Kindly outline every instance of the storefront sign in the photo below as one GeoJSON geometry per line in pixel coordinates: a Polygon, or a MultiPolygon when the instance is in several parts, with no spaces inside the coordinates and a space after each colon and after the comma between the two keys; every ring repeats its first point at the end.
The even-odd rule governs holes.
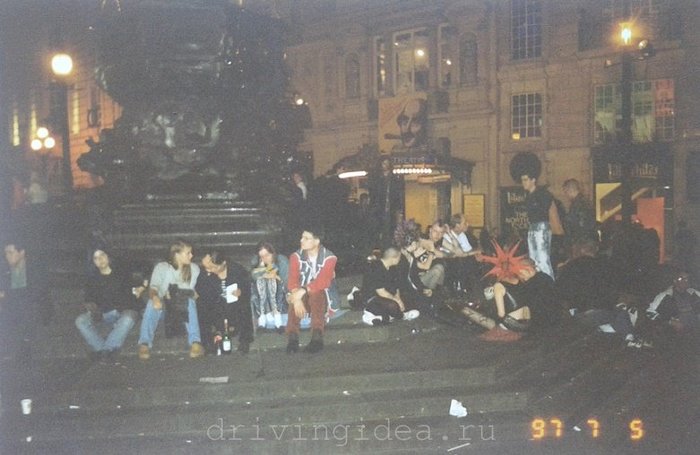
{"type": "Polygon", "coordinates": [[[512,187],[504,187],[500,188],[500,207],[501,233],[506,235],[514,231],[522,237],[525,236],[529,226],[527,211],[525,205],[526,191],[521,187],[514,186],[512,187]]]}

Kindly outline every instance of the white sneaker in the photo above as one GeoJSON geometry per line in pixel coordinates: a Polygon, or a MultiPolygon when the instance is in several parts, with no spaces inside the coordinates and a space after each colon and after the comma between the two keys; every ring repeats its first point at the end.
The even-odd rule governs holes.
{"type": "Polygon", "coordinates": [[[266,316],[266,326],[268,326],[274,324],[274,317],[272,313],[267,313],[266,316]]]}
{"type": "Polygon", "coordinates": [[[366,310],[364,310],[362,318],[363,323],[372,326],[376,324],[374,323],[378,324],[382,322],[382,318],[366,310]]]}
{"type": "Polygon", "coordinates": [[[266,326],[266,316],[265,314],[261,314],[258,319],[258,327],[265,328],[266,326]]]}
{"type": "Polygon", "coordinates": [[[282,325],[281,314],[277,312],[278,313],[275,313],[273,317],[274,321],[274,324],[275,328],[280,328],[282,325]]]}
{"type": "Polygon", "coordinates": [[[410,310],[403,313],[403,319],[407,321],[413,320],[419,317],[420,313],[419,311],[414,309],[415,310],[410,310]]]}
{"type": "Polygon", "coordinates": [[[603,333],[616,333],[615,329],[613,328],[611,324],[603,324],[598,327],[598,331],[599,331],[603,333]]]}
{"type": "Polygon", "coordinates": [[[355,292],[360,290],[357,286],[353,286],[352,290],[350,292],[347,296],[347,300],[350,301],[354,301],[354,294],[355,292]]]}

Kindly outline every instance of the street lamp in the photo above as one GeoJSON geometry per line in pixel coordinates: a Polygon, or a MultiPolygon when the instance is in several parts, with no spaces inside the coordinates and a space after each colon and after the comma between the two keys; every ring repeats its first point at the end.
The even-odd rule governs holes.
{"type": "Polygon", "coordinates": [[[59,125],[58,125],[62,139],[63,174],[65,189],[68,195],[72,192],[73,184],[70,147],[70,139],[68,103],[68,84],[66,78],[72,73],[73,67],[73,61],[70,55],[63,53],[56,53],[51,60],[51,68],[55,78],[53,87],[57,95],[56,100],[58,103],[57,110],[59,125]]]}

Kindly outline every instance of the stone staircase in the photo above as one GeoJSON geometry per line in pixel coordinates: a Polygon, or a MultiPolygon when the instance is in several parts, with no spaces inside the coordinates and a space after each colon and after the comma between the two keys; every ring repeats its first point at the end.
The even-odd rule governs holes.
{"type": "Polygon", "coordinates": [[[162,258],[171,243],[177,240],[186,240],[198,248],[210,247],[219,249],[236,256],[252,253],[256,244],[262,240],[276,240],[281,234],[279,223],[260,205],[250,201],[240,200],[231,195],[195,195],[146,198],[143,202],[123,204],[113,211],[109,230],[106,237],[117,250],[128,253],[138,253],[139,257],[162,258]]]}
{"type": "MultiPolygon", "coordinates": [[[[626,351],[618,341],[569,324],[543,338],[526,338],[510,345],[479,341],[475,328],[441,325],[426,317],[379,327],[362,325],[360,312],[348,311],[328,324],[323,353],[286,355],[284,335],[259,331],[249,353],[189,360],[185,339],[166,339],[160,326],[150,361],[139,361],[135,352],[137,330],[133,330],[117,363],[90,363],[86,358],[87,350],[71,322],[80,310],[78,289],[54,290],[63,310],[35,343],[31,369],[4,363],[3,378],[2,453],[92,454],[96,453],[185,454],[476,453],[611,453],[605,444],[614,444],[614,453],[656,453],[657,446],[638,444],[634,446],[624,437],[627,424],[646,403],[659,383],[649,375],[650,353],[626,351]],[[534,418],[564,421],[563,438],[534,439],[530,424],[534,418]],[[597,441],[586,436],[586,419],[595,414],[607,429],[597,441]],[[452,398],[463,403],[469,414],[462,419],[447,415],[452,398]],[[19,399],[31,396],[34,410],[29,416],[19,413],[19,399]],[[227,378],[224,383],[202,383],[202,378],[227,378]],[[577,424],[584,432],[571,429],[577,424]]],[[[338,284],[346,294],[357,278],[349,276],[338,284]]],[[[302,332],[302,344],[307,342],[310,334],[302,332]]]]}

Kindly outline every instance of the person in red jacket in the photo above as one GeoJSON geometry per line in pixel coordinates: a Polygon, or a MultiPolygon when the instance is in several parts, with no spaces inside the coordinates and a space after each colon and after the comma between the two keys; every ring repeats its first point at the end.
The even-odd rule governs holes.
{"type": "Polygon", "coordinates": [[[305,347],[304,351],[310,353],[318,352],[323,349],[323,336],[327,306],[331,301],[331,289],[334,285],[337,257],[322,245],[319,230],[308,228],[301,234],[300,249],[291,255],[289,259],[288,293],[287,300],[289,304],[288,321],[286,331],[288,338],[287,353],[296,353],[299,348],[299,338],[300,322],[305,313],[310,313],[312,334],[310,343],[305,347]]]}

